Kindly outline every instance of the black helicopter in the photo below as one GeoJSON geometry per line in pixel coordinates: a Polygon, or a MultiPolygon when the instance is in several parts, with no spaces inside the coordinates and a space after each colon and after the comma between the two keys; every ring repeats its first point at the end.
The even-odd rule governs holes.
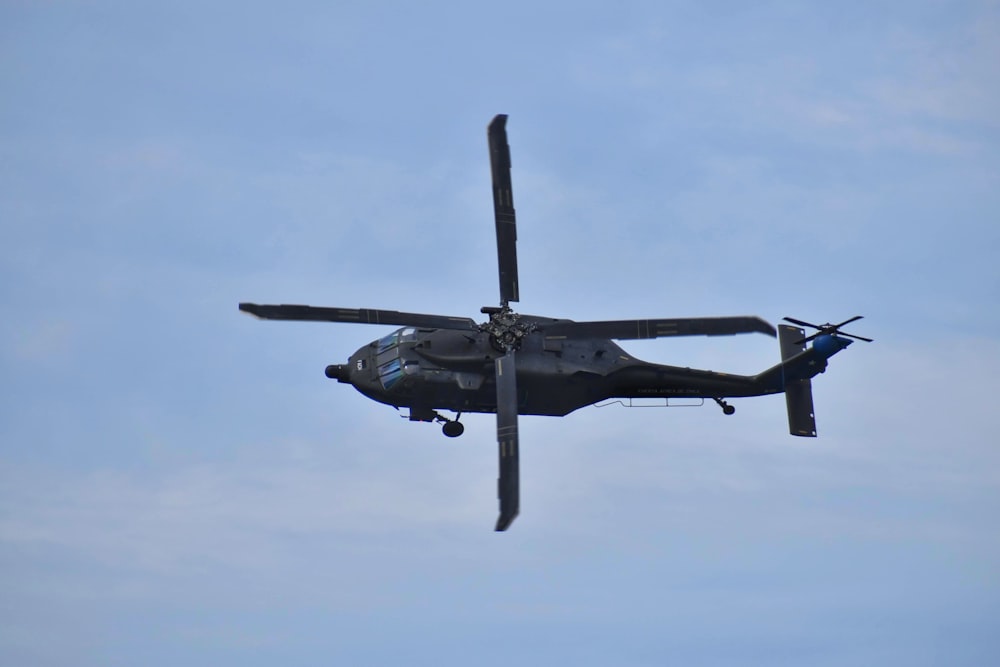
{"type": "Polygon", "coordinates": [[[519,457],[518,414],[560,416],[607,399],[670,398],[712,399],[730,416],[736,409],[724,399],[785,393],[791,434],[816,437],[810,379],[825,370],[829,358],[861,337],[841,332],[840,328],[862,317],[858,315],[838,324],[817,325],[791,318],[777,329],[763,319],[752,316],[582,322],[514,313],[510,304],[519,300],[515,220],[505,115],[496,115],[488,126],[499,272],[500,306],[480,309],[489,319],[482,324],[468,318],[384,310],[239,303],[239,309],[262,319],[359,323],[403,327],[355,351],[346,364],[327,365],[325,376],[353,386],[372,400],[408,410],[410,421],[443,422],[444,435],[457,438],[465,429],[458,419],[465,412],[496,413],[499,454],[498,492],[500,513],[494,530],[505,531],[519,513],[519,457]],[[627,354],[614,340],[703,335],[729,335],[754,332],[780,337],[781,363],[753,377],[643,362],[627,354]],[[456,413],[453,419],[441,415],[439,409],[456,413]],[[801,327],[818,330],[807,338],[801,327]]]}

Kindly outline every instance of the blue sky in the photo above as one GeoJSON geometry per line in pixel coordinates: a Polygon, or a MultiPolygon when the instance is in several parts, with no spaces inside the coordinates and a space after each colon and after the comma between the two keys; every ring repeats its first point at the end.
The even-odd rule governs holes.
{"type": "MultiPolygon", "coordinates": [[[[1000,368],[1000,92],[1000,6],[997,2],[735,3],[362,3],[24,2],[0,5],[0,363],[0,663],[12,665],[500,664],[659,665],[983,665],[1000,661],[995,619],[1000,615],[1000,457],[994,387],[1000,368]],[[379,327],[258,322],[237,312],[239,300],[382,308],[471,316],[498,299],[485,125],[507,112],[519,233],[521,312],[586,319],[744,314],[835,322],[863,313],[851,331],[877,339],[842,353],[814,383],[819,439],[788,436],[782,397],[736,400],[732,418],[711,407],[664,409],[587,408],[563,419],[522,417],[522,514],[509,533],[496,535],[494,418],[470,414],[464,437],[453,441],[323,377],[322,368],[387,332],[379,327]]],[[[625,348],[649,360],[751,374],[777,362],[777,343],[764,336],[631,342],[625,348]]]]}

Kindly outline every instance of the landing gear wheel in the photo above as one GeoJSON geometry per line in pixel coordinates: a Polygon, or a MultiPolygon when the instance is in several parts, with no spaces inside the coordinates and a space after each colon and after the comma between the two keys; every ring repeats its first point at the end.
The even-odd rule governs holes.
{"type": "Polygon", "coordinates": [[[442,431],[445,436],[453,438],[462,435],[464,432],[464,425],[457,421],[446,421],[442,427],[442,431]]]}
{"type": "Polygon", "coordinates": [[[735,407],[727,403],[724,399],[718,398],[713,398],[722,409],[725,415],[731,415],[735,413],[735,407]]]}

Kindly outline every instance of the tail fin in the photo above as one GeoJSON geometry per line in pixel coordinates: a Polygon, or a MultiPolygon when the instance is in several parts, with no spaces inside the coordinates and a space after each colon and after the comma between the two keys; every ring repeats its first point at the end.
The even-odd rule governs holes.
{"type": "MultiPolygon", "coordinates": [[[[812,437],[817,436],[810,377],[802,379],[784,379],[783,383],[786,400],[787,413],[790,433],[797,436],[812,437]]],[[[804,330],[794,326],[786,325],[778,325],[778,331],[782,361],[781,369],[785,369],[785,362],[806,350],[804,330]]]]}

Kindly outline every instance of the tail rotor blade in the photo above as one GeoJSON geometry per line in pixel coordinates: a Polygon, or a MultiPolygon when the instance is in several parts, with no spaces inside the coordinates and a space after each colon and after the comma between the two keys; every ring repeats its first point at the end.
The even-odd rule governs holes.
{"type": "Polygon", "coordinates": [[[515,351],[511,348],[504,357],[497,358],[495,362],[497,393],[497,438],[499,450],[499,467],[498,492],[500,511],[495,530],[504,532],[519,514],[519,453],[517,392],[515,366],[515,351]]]}
{"type": "Polygon", "coordinates": [[[494,117],[488,127],[488,138],[491,168],[497,242],[500,296],[502,305],[519,301],[518,275],[516,251],[516,221],[512,190],[510,154],[506,131],[507,115],[501,114],[494,117]]]}
{"type": "Polygon", "coordinates": [[[815,339],[824,334],[826,332],[820,331],[819,332],[803,338],[797,341],[796,340],[796,344],[801,345],[810,342],[815,339]]]}
{"type": "Polygon", "coordinates": [[[834,325],[834,329],[840,329],[840,328],[863,318],[864,317],[859,315],[850,318],[836,325],[834,325]]]}
{"type": "Polygon", "coordinates": [[[786,321],[799,326],[811,328],[816,329],[821,329],[821,327],[817,325],[790,317],[784,317],[783,319],[786,321]]]}

